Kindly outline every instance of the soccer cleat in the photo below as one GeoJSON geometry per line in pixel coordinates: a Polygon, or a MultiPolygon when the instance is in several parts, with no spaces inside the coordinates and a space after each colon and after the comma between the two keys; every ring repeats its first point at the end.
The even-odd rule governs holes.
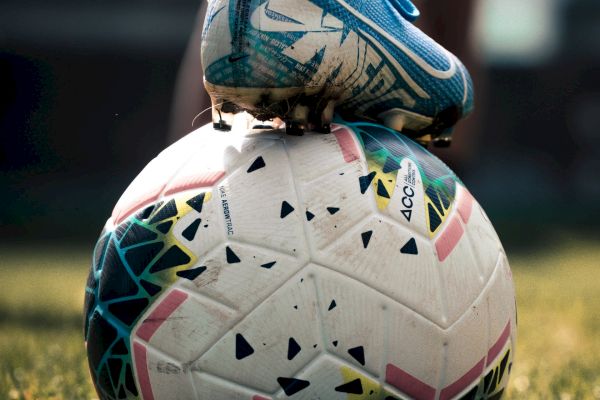
{"type": "Polygon", "coordinates": [[[296,134],[306,128],[326,131],[333,118],[334,110],[346,119],[364,119],[379,122],[427,143],[442,135],[447,143],[450,130],[456,122],[471,111],[473,103],[472,82],[466,69],[456,57],[411,24],[420,14],[410,0],[210,0],[203,33],[202,54],[206,87],[213,99],[215,127],[225,130],[230,128],[227,114],[245,109],[261,121],[277,117],[286,121],[296,134]]]}

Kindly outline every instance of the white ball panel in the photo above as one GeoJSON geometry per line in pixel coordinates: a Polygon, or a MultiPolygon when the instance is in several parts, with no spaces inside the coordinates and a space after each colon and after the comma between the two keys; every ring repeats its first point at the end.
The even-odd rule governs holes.
{"type": "Polygon", "coordinates": [[[487,282],[495,268],[497,261],[499,252],[503,250],[498,237],[493,227],[485,215],[480,205],[474,201],[472,212],[468,223],[466,226],[466,232],[468,239],[471,244],[475,258],[484,282],[487,282]]]}
{"type": "Polygon", "coordinates": [[[225,377],[232,381],[266,392],[275,392],[279,387],[276,377],[286,376],[293,377],[297,372],[320,352],[322,338],[319,329],[317,299],[314,280],[308,274],[302,273],[296,276],[258,307],[236,326],[194,364],[193,369],[225,377]],[[300,351],[290,351],[290,342],[292,338],[300,346],[300,351]],[[251,352],[245,344],[246,342],[251,348],[251,352]],[[241,348],[241,354],[237,353],[241,348]]]}
{"type": "Polygon", "coordinates": [[[386,315],[388,323],[387,332],[387,346],[385,352],[387,357],[386,367],[391,369],[390,364],[400,369],[432,387],[437,387],[440,380],[440,373],[444,364],[443,355],[444,343],[446,339],[443,331],[437,326],[414,312],[394,303],[390,302],[386,315]]]}
{"type": "Polygon", "coordinates": [[[331,248],[315,257],[320,263],[360,281],[419,313],[438,324],[443,324],[444,308],[439,273],[439,265],[428,240],[411,234],[407,229],[394,222],[375,217],[334,243],[331,248]],[[418,254],[402,254],[401,249],[414,239],[418,254]],[[366,250],[362,238],[362,233],[373,232],[366,250]]]}
{"type": "Polygon", "coordinates": [[[199,255],[208,253],[221,243],[225,241],[225,230],[221,208],[219,200],[214,191],[208,191],[205,196],[210,196],[210,199],[204,201],[202,208],[202,212],[200,213],[193,209],[179,219],[171,230],[176,239],[195,254],[199,255]],[[200,222],[191,241],[188,235],[182,234],[193,224],[197,222],[199,218],[200,222]]]}
{"type": "Polygon", "coordinates": [[[497,267],[492,276],[490,282],[488,310],[489,316],[489,330],[490,334],[488,346],[491,348],[503,332],[509,322],[510,324],[511,341],[516,341],[516,310],[514,301],[507,301],[507,299],[514,299],[514,286],[510,269],[506,255],[502,252],[499,256],[497,267]]]}
{"type": "MultiPolygon", "coordinates": [[[[218,400],[255,400],[260,399],[256,392],[230,381],[204,373],[199,373],[192,370],[192,377],[197,395],[197,399],[218,400]]],[[[264,395],[262,398],[267,399],[264,395]]]]}
{"type": "MultiPolygon", "coordinates": [[[[446,298],[446,306],[447,318],[443,326],[448,327],[457,321],[465,312],[480,294],[485,284],[480,275],[480,270],[471,244],[466,235],[463,234],[456,246],[450,254],[439,266],[446,298]]],[[[459,219],[455,212],[454,216],[450,215],[449,219],[454,218],[458,221],[459,219]]]]}
{"type": "Polygon", "coordinates": [[[243,316],[252,310],[256,305],[278,289],[286,281],[302,267],[306,261],[259,247],[231,242],[217,248],[200,261],[201,266],[206,266],[206,270],[192,282],[183,282],[184,285],[199,293],[238,310],[243,316]]]}
{"type": "Polygon", "coordinates": [[[149,344],[156,349],[183,363],[188,363],[196,359],[213,345],[221,335],[229,329],[239,317],[236,312],[213,301],[188,295],[187,299],[162,323],[151,339],[149,344]]]}
{"type": "Polygon", "coordinates": [[[153,393],[155,400],[188,400],[193,398],[197,398],[194,389],[192,382],[192,377],[188,367],[173,359],[169,358],[148,346],[147,351],[147,366],[153,393]]]}
{"type": "Polygon", "coordinates": [[[384,309],[386,301],[385,297],[363,284],[348,277],[321,268],[316,272],[325,344],[328,351],[358,368],[365,369],[374,376],[381,376],[381,370],[385,333],[385,313],[384,309]]]}
{"type": "Polygon", "coordinates": [[[331,400],[341,400],[365,398],[383,399],[385,395],[392,394],[383,390],[377,379],[366,375],[358,369],[330,355],[322,355],[311,363],[306,369],[297,375],[297,379],[310,383],[307,387],[301,391],[289,396],[281,390],[273,399],[287,399],[291,398],[301,400],[312,400],[316,399],[331,400]]]}
{"type": "Polygon", "coordinates": [[[298,184],[300,195],[303,201],[303,211],[308,211],[315,217],[306,224],[308,237],[313,241],[313,246],[317,251],[324,250],[341,236],[354,229],[356,225],[373,213],[374,208],[372,196],[360,193],[359,178],[362,174],[356,171],[356,164],[347,164],[342,168],[332,171],[324,170],[322,176],[308,185],[298,184]]]}
{"type": "Polygon", "coordinates": [[[291,254],[307,254],[306,242],[302,227],[304,214],[298,202],[286,154],[281,144],[277,143],[247,161],[238,171],[227,177],[216,191],[215,195],[222,206],[226,224],[230,222],[228,234],[232,239],[244,241],[265,247],[279,250],[291,254]],[[250,173],[246,172],[258,158],[262,157],[265,166],[250,173]],[[226,212],[231,213],[228,219],[226,212]]]}
{"type": "Polygon", "coordinates": [[[344,158],[337,140],[334,135],[307,135],[298,138],[294,137],[286,136],[284,140],[294,174],[294,179],[299,185],[309,183],[322,176],[323,172],[334,172],[346,165],[344,158]]]}
{"type": "Polygon", "coordinates": [[[440,386],[444,388],[452,384],[458,380],[477,365],[483,361],[489,349],[488,344],[488,321],[489,317],[488,313],[489,289],[488,287],[476,301],[446,333],[445,360],[446,358],[445,372],[440,386]]]}

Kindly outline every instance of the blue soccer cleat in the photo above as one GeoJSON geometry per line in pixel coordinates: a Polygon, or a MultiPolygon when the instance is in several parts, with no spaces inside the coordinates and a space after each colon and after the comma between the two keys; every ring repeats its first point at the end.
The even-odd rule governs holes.
{"type": "Polygon", "coordinates": [[[468,71],[457,58],[418,29],[412,23],[419,15],[417,8],[408,0],[210,0],[203,33],[202,56],[206,87],[213,101],[213,120],[216,127],[227,130],[231,124],[230,115],[245,109],[260,120],[280,118],[286,121],[289,133],[300,133],[307,126],[327,131],[335,111],[345,118],[357,118],[381,122],[391,128],[426,142],[433,140],[448,142],[450,128],[471,111],[473,103],[473,87],[468,71]]]}

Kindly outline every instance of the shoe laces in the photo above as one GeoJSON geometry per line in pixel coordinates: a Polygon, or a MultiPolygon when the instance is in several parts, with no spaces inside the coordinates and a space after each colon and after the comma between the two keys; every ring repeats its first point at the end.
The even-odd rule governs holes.
{"type": "Polygon", "coordinates": [[[414,22],[420,15],[420,13],[416,6],[409,0],[391,0],[390,2],[399,13],[406,19],[411,22],[414,22]]]}

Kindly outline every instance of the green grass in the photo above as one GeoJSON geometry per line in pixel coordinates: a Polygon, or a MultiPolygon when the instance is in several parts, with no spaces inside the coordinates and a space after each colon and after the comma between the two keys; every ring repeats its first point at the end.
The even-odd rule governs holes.
{"type": "MultiPolygon", "coordinates": [[[[54,249],[26,246],[0,248],[0,399],[97,399],[90,381],[82,338],[81,317],[83,291],[91,250],[54,249]]],[[[600,399],[600,247],[599,243],[575,241],[557,247],[553,244],[535,253],[519,254],[510,257],[517,289],[519,324],[517,352],[507,399],[600,399]]]]}
{"type": "Polygon", "coordinates": [[[87,250],[40,248],[36,246],[21,246],[23,247],[0,248],[0,399],[83,399],[96,398],[90,381],[82,336],[82,312],[83,296],[90,256],[87,250]]]}

